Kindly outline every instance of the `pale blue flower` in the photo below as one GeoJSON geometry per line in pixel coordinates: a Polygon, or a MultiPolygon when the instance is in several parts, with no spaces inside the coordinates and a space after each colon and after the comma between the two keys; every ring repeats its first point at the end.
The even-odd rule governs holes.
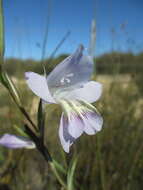
{"type": "Polygon", "coordinates": [[[57,66],[55,68],[47,77],[31,72],[26,72],[25,74],[27,83],[30,89],[38,96],[43,100],[48,103],[52,103],[59,104],[63,108],[63,112],[61,118],[59,130],[59,134],[60,140],[64,150],[67,152],[69,152],[70,147],[77,138],[84,132],[90,135],[95,134],[102,129],[103,120],[101,116],[97,111],[90,103],[97,101],[100,97],[102,92],[102,86],[100,83],[93,81],[89,81],[93,70],[93,61],[91,57],[83,54],[83,50],[84,50],[83,46],[79,46],[75,53],[67,58],[57,66]]]}

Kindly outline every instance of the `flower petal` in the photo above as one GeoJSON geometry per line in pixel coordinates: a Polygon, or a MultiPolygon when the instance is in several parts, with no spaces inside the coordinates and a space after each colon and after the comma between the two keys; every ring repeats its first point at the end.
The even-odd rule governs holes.
{"type": "Polygon", "coordinates": [[[95,134],[102,129],[103,121],[103,119],[99,113],[95,112],[94,112],[90,111],[92,112],[87,112],[86,115],[83,120],[84,120],[84,132],[88,134],[89,135],[93,135],[95,134]]]}
{"type": "Polygon", "coordinates": [[[60,122],[59,133],[59,135],[61,144],[65,152],[69,153],[70,147],[73,143],[75,140],[75,138],[70,135],[68,129],[68,125],[69,127],[68,122],[68,118],[64,116],[63,112],[61,118],[60,122]]]}
{"type": "Polygon", "coordinates": [[[24,148],[31,149],[35,148],[35,146],[34,142],[33,142],[28,139],[24,137],[19,137],[14,135],[8,134],[3,135],[0,139],[0,145],[2,145],[8,148],[16,149],[17,148],[24,148]]]}
{"type": "Polygon", "coordinates": [[[84,124],[81,117],[76,113],[72,114],[72,112],[68,119],[69,124],[68,127],[69,134],[76,139],[81,136],[83,132],[84,126],[83,126],[84,124]]]}
{"type": "Polygon", "coordinates": [[[82,101],[75,100],[73,101],[62,100],[60,103],[61,106],[64,111],[64,114],[62,114],[60,125],[59,134],[61,142],[62,145],[65,151],[68,152],[70,147],[77,138],[82,135],[83,131],[84,132],[88,134],[91,135],[95,134],[102,129],[103,121],[102,117],[101,116],[96,109],[96,108],[89,103],[82,101]]]}
{"type": "Polygon", "coordinates": [[[61,92],[59,97],[62,98],[69,100],[82,100],[87,102],[90,103],[97,101],[100,97],[102,93],[102,87],[101,83],[93,81],[91,81],[84,84],[82,88],[80,88],[73,90],[69,91],[65,91],[61,92]]]}
{"type": "Polygon", "coordinates": [[[54,103],[55,103],[55,101],[51,95],[49,89],[48,90],[48,85],[45,77],[33,72],[26,72],[25,75],[26,80],[29,87],[34,93],[42,99],[47,102],[54,103]]]}
{"type": "Polygon", "coordinates": [[[83,131],[90,135],[92,135],[101,130],[102,128],[103,123],[103,119],[100,114],[94,106],[87,102],[83,101],[76,100],[72,101],[65,101],[65,100],[61,102],[61,105],[69,117],[71,119],[68,119],[69,123],[68,129],[70,136],[71,134],[74,138],[78,138],[82,133],[83,131]],[[76,136],[73,135],[78,135],[76,136]],[[81,134],[80,133],[81,131],[81,134]]]}
{"type": "Polygon", "coordinates": [[[67,88],[75,85],[78,86],[88,81],[89,80],[92,73],[93,67],[93,61],[91,57],[86,55],[83,55],[83,47],[81,44],[74,54],[68,57],[58,65],[55,68],[49,75],[47,78],[49,88],[53,93],[57,90],[63,88],[67,88]]]}

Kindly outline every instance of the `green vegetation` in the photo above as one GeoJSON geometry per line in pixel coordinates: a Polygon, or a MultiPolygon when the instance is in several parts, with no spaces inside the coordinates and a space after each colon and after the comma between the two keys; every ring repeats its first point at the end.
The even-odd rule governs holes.
{"type": "MultiPolygon", "coordinates": [[[[130,52],[128,53],[113,52],[111,53],[105,54],[96,58],[96,64],[98,73],[103,74],[126,74],[130,73],[129,74],[141,73],[143,68],[143,53],[140,53],[136,55],[130,52]]],[[[6,62],[5,66],[9,74],[14,76],[17,74],[21,77],[23,77],[23,72],[26,71],[32,70],[33,71],[41,73],[42,72],[42,68],[40,62],[41,61],[31,60],[22,60],[11,58],[12,59],[7,59],[6,62]]],[[[47,69],[48,72],[52,71],[53,68],[60,62],[69,55],[62,55],[55,58],[56,59],[45,60],[45,62],[47,69]]]]}
{"type": "MultiPolygon", "coordinates": [[[[97,58],[97,73],[96,80],[102,82],[104,90],[102,98],[97,102],[97,106],[104,119],[104,125],[102,131],[96,135],[92,136],[83,135],[73,146],[70,154],[65,154],[61,147],[58,136],[58,129],[61,112],[60,108],[56,105],[47,105],[46,120],[46,144],[55,159],[66,169],[70,166],[71,170],[69,171],[75,180],[69,178],[69,188],[72,188],[72,180],[74,181],[75,188],[71,190],[140,190],[143,186],[143,150],[142,137],[143,125],[142,112],[143,102],[142,98],[143,92],[143,77],[141,72],[143,63],[143,54],[136,55],[130,54],[117,53],[107,54],[97,58]],[[73,158],[79,158],[74,161],[73,158]]],[[[60,190],[61,186],[53,175],[49,166],[43,159],[36,150],[18,150],[10,151],[0,146],[0,184],[7,184],[10,190],[60,190]]],[[[39,62],[31,60],[25,61],[21,60],[10,59],[6,61],[5,66],[8,72],[12,77],[20,93],[24,106],[28,112],[36,123],[36,114],[39,100],[27,87],[24,80],[24,72],[29,70],[42,73],[42,68],[39,62]]],[[[17,133],[13,125],[23,128],[23,117],[10,98],[5,88],[1,86],[0,99],[0,105],[1,109],[0,113],[1,133],[10,132],[17,133]]],[[[65,57],[64,55],[53,60],[46,64],[49,72],[54,68],[56,64],[60,62],[65,57]]]]}

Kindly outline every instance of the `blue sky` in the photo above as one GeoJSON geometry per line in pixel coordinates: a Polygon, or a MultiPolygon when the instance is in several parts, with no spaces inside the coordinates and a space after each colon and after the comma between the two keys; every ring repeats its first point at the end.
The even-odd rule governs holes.
{"type": "Polygon", "coordinates": [[[95,56],[113,50],[127,51],[131,50],[135,52],[142,51],[143,35],[143,0],[79,0],[16,0],[4,0],[5,29],[6,50],[5,57],[12,57],[41,59],[41,49],[38,45],[42,46],[48,18],[50,20],[48,38],[48,42],[46,46],[46,57],[49,56],[59,42],[68,30],[72,33],[58,51],[56,55],[63,53],[70,53],[74,51],[78,45],[82,43],[87,49],[89,45],[90,31],[91,22],[94,17],[96,20],[96,25],[97,35],[95,56]]]}

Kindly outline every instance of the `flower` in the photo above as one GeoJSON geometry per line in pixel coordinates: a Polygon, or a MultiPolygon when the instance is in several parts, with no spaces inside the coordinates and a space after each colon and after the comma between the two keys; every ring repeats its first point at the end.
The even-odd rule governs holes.
{"type": "Polygon", "coordinates": [[[34,142],[33,142],[28,139],[24,137],[19,137],[14,135],[8,134],[4,134],[0,139],[0,145],[4,146],[8,148],[16,149],[17,148],[26,148],[31,149],[35,148],[35,146],[34,142]]]}
{"type": "Polygon", "coordinates": [[[29,87],[34,93],[47,103],[51,103],[58,104],[63,108],[63,111],[60,122],[59,133],[60,141],[62,145],[64,150],[68,153],[70,149],[70,147],[78,137],[80,137],[84,132],[90,135],[95,134],[102,129],[103,120],[101,116],[95,108],[90,103],[97,101],[100,97],[102,92],[102,85],[99,83],[94,81],[90,81],[91,76],[93,68],[93,61],[91,57],[83,54],[84,46],[80,45],[74,54],[73,54],[68,57],[58,65],[55,68],[48,76],[43,76],[33,72],[26,72],[25,75],[26,80],[29,87]]]}

